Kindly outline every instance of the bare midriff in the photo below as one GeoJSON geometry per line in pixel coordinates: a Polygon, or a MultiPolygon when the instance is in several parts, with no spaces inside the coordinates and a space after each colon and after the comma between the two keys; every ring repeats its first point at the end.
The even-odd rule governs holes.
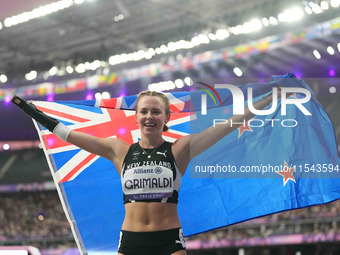
{"type": "Polygon", "coordinates": [[[125,203],[125,218],[122,226],[122,230],[137,232],[145,232],[166,230],[181,227],[177,212],[177,205],[172,203],[143,202],[125,203]]]}

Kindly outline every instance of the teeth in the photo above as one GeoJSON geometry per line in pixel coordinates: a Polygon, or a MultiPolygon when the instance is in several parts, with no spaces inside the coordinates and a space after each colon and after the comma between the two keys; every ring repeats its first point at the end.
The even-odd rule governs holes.
{"type": "Polygon", "coordinates": [[[152,127],[156,126],[154,125],[156,124],[145,124],[145,126],[152,127]]]}

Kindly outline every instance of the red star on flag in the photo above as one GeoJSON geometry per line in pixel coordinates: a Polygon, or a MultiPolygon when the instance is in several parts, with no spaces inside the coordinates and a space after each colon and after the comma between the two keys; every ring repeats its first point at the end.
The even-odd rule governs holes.
{"type": "Polygon", "coordinates": [[[278,174],[284,177],[283,179],[284,185],[285,186],[289,180],[291,180],[295,182],[296,184],[295,177],[294,178],[293,173],[295,169],[294,167],[290,168],[289,169],[289,165],[285,162],[287,161],[284,161],[284,170],[279,172],[275,172],[278,174]]]}
{"type": "Polygon", "coordinates": [[[245,125],[242,125],[237,128],[239,132],[238,133],[238,138],[246,131],[250,132],[254,132],[250,126],[249,127],[249,123],[251,120],[248,121],[243,124],[245,125]]]}

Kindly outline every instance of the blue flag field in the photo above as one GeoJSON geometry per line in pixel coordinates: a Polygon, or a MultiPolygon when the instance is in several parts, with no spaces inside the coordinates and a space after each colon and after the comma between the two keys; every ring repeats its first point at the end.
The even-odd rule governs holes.
{"type": "MultiPolygon", "coordinates": [[[[273,87],[303,88],[311,92],[311,99],[303,105],[312,115],[305,115],[296,105],[288,104],[286,115],[282,114],[282,100],[278,99],[276,110],[267,115],[257,115],[250,120],[245,122],[210,148],[192,160],[183,178],[179,196],[178,210],[184,234],[188,236],[233,224],[257,217],[292,209],[327,203],[340,198],[340,160],[337,154],[336,138],[331,120],[306,83],[293,75],[273,76],[270,82],[261,84],[248,84],[238,87],[247,99],[247,90],[252,87],[254,102],[270,93],[273,87]]],[[[119,233],[124,216],[123,198],[119,176],[112,162],[87,152],[61,140],[38,123],[34,122],[44,147],[44,151],[66,215],[69,221],[78,247],[82,254],[115,254],[118,247],[119,233]]],[[[66,125],[71,129],[101,137],[121,138],[131,144],[138,141],[141,137],[135,118],[135,106],[137,95],[128,97],[96,100],[51,102],[33,101],[38,108],[66,125]]],[[[213,125],[229,124],[226,120],[233,115],[235,100],[228,89],[212,90],[204,84],[197,84],[200,89],[190,92],[182,92],[166,93],[170,101],[171,118],[168,124],[171,129],[163,133],[165,140],[174,141],[182,136],[200,132],[213,125]],[[206,115],[202,111],[202,98],[206,98],[206,115]]],[[[295,93],[288,99],[302,99],[306,96],[302,93],[295,93]]]]}

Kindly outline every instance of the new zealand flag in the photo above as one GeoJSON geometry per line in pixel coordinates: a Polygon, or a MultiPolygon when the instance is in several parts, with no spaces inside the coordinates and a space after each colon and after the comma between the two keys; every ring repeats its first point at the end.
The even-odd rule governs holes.
{"type": "MultiPolygon", "coordinates": [[[[340,161],[338,157],[333,126],[327,114],[311,92],[313,97],[303,105],[312,115],[307,117],[297,106],[288,105],[286,115],[281,114],[281,103],[279,99],[276,111],[266,116],[256,116],[251,120],[246,122],[193,160],[183,178],[178,207],[184,234],[188,236],[272,213],[324,203],[340,198],[340,161]]],[[[87,152],[63,141],[35,122],[60,198],[79,248],[83,254],[117,251],[120,230],[124,215],[123,197],[121,189],[120,177],[111,161],[87,152]]],[[[131,144],[138,141],[140,134],[135,118],[136,95],[121,98],[81,101],[53,102],[35,101],[36,106],[47,114],[59,120],[73,130],[83,132],[100,137],[109,137],[122,139],[131,144]]],[[[213,124],[215,119],[228,119],[232,114],[233,99],[227,89],[215,91],[221,100],[219,104],[207,98],[207,114],[202,114],[200,101],[203,95],[212,90],[205,88],[194,92],[166,93],[170,101],[171,117],[169,124],[170,130],[163,133],[164,140],[173,141],[187,134],[200,132],[213,124]]],[[[252,87],[255,101],[260,99],[274,87],[298,87],[310,90],[306,83],[289,74],[285,76],[276,76],[267,84],[249,84],[240,87],[246,96],[247,87],[252,87]]],[[[298,93],[292,97],[300,98],[302,96],[298,93]]]]}

